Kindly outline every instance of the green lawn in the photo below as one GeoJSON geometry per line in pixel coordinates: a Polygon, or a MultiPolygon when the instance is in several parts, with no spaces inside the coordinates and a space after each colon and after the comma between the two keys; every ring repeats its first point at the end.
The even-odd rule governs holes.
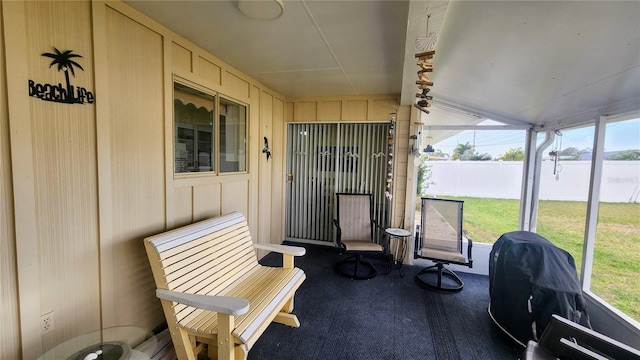
{"type": "MultiPolygon", "coordinates": [[[[640,204],[612,203],[600,203],[591,287],[591,291],[634,319],[640,322],[640,204]]],[[[586,202],[562,201],[540,201],[538,215],[537,232],[559,247],[569,252],[575,259],[579,275],[582,262],[583,241],[587,206],[586,202]]],[[[464,226],[475,242],[494,243],[503,233],[518,230],[519,200],[472,198],[461,198],[455,198],[464,200],[464,226]]]]}

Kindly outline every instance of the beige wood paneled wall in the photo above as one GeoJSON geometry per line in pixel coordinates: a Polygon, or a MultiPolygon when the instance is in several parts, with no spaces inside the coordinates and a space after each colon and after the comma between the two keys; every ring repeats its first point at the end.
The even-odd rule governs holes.
{"type": "MultiPolygon", "coordinates": [[[[119,1],[1,1],[0,16],[0,152],[0,244],[4,250],[0,256],[2,308],[0,314],[0,358],[34,358],[63,341],[96,329],[119,325],[136,325],[153,329],[164,322],[142,241],[145,236],[205,218],[235,211],[246,213],[255,242],[279,243],[283,240],[286,143],[286,121],[388,121],[400,97],[396,95],[303,99],[287,99],[119,1]],[[177,79],[248,107],[248,170],[242,173],[173,175],[173,81],[177,79]],[[83,67],[69,77],[70,83],[95,93],[94,104],[63,104],[29,97],[28,79],[40,83],[65,84],[65,75],[42,53],[54,51],[52,46],[83,56],[73,59],[83,67]],[[54,312],[55,330],[47,334],[40,333],[40,315],[54,312]],[[262,153],[265,136],[269,142],[271,158],[262,153]]],[[[398,115],[398,133],[408,134],[409,120],[398,115]]],[[[398,150],[407,142],[398,141],[398,150]]]]}
{"type": "MultiPolygon", "coordinates": [[[[249,170],[245,173],[227,174],[206,177],[200,176],[175,176],[170,172],[167,177],[168,187],[168,204],[172,204],[167,215],[168,225],[172,226],[234,211],[239,211],[246,214],[256,241],[267,242],[279,242],[283,238],[270,238],[271,231],[280,232],[279,225],[264,219],[270,217],[269,208],[259,208],[259,203],[269,204],[273,185],[270,173],[274,165],[273,159],[267,161],[261,152],[263,145],[263,137],[271,138],[273,124],[283,120],[283,97],[258,83],[211,55],[204,52],[183,39],[171,36],[171,52],[168,60],[172,65],[171,71],[183,81],[200,86],[223,97],[248,106],[248,150],[247,157],[249,170]]],[[[167,140],[168,144],[173,142],[172,138],[167,140]]],[[[166,86],[172,86],[170,81],[166,86]]],[[[172,164],[166,164],[168,169],[172,164]]]]}
{"type": "MultiPolygon", "coordinates": [[[[283,98],[225,63],[120,2],[93,2],[93,12],[96,59],[107,59],[96,71],[97,87],[109,96],[98,107],[98,170],[100,175],[100,222],[101,226],[103,327],[134,322],[151,328],[165,321],[155,296],[155,289],[141,242],[145,236],[209,217],[237,211],[247,214],[255,241],[279,243],[282,238],[269,238],[270,233],[281,231],[277,225],[262,219],[269,216],[269,209],[258,210],[258,204],[270,198],[271,180],[268,176],[272,165],[258,156],[262,142],[263,130],[270,127],[274,117],[273,104],[284,103],[283,98]],[[248,171],[243,173],[214,175],[207,174],[173,175],[173,83],[175,79],[248,106],[249,114],[248,171]],[[124,309],[119,306],[122,298],[130,299],[131,305],[124,309]]],[[[281,105],[276,117],[283,118],[281,105]]]]}
{"type": "MultiPolygon", "coordinates": [[[[3,2],[4,37],[6,52],[7,84],[13,184],[16,255],[18,274],[21,344],[24,358],[32,358],[41,352],[42,347],[52,347],[77,332],[87,332],[99,326],[99,270],[95,146],[95,115],[92,107],[75,104],[61,104],[29,97],[28,79],[39,83],[64,84],[65,74],[55,66],[50,67],[52,59],[40,55],[45,52],[54,52],[53,45],[82,56],[81,62],[90,69],[93,53],[91,35],[89,3],[53,2],[3,2]],[[54,310],[56,331],[43,336],[40,333],[40,315],[54,310]]],[[[89,89],[93,88],[93,71],[85,72],[77,66],[70,82],[89,89]]]]}
{"type": "MultiPolygon", "coordinates": [[[[51,348],[77,331],[88,332],[100,325],[99,277],[97,177],[96,170],[96,139],[94,106],[83,104],[65,104],[29,98],[32,143],[37,243],[40,259],[40,315],[53,310],[57,330],[42,337],[43,347],[51,348]]],[[[53,45],[61,51],[70,50],[83,57],[75,59],[89,71],[75,68],[75,76],[69,74],[71,84],[89,89],[94,89],[92,68],[93,54],[89,3],[53,2],[25,2],[26,42],[26,56],[29,78],[40,83],[55,84],[64,83],[64,71],[57,71],[57,65],[49,67],[53,59],[39,55],[45,52],[54,53],[53,45]]]]}
{"type": "Polygon", "coordinates": [[[386,121],[390,120],[390,113],[395,111],[400,102],[400,94],[391,95],[370,95],[335,97],[305,98],[288,98],[286,103],[285,116],[286,122],[342,122],[365,121],[371,122],[376,121],[386,121]]]}
{"type": "Polygon", "coordinates": [[[8,115],[7,100],[7,89],[4,60],[5,56],[3,34],[2,8],[0,5],[0,71],[0,110],[0,250],[0,300],[0,324],[4,324],[0,328],[0,358],[13,359],[21,358],[18,304],[17,275],[13,204],[13,196],[8,115]]]}
{"type": "MultiPolygon", "coordinates": [[[[103,192],[100,196],[110,199],[100,210],[110,231],[101,235],[101,241],[104,285],[102,290],[103,312],[103,326],[123,325],[135,318],[137,324],[147,327],[158,324],[161,320],[157,303],[154,299],[153,287],[142,241],[144,237],[163,230],[165,226],[164,139],[164,96],[163,39],[160,34],[133,20],[116,9],[104,7],[104,29],[100,29],[95,24],[95,34],[104,30],[103,42],[95,44],[106,50],[100,57],[106,57],[106,63],[96,70],[96,80],[107,85],[108,98],[101,103],[98,121],[102,130],[97,150],[109,158],[99,162],[99,172],[110,175],[99,184],[103,192]],[[127,307],[121,306],[121,299],[127,299],[127,307]]],[[[95,9],[94,14],[102,16],[101,9],[95,9]]]]}
{"type": "MultiPolygon", "coordinates": [[[[409,136],[417,133],[419,125],[416,124],[418,114],[414,106],[401,106],[397,112],[397,122],[395,154],[394,158],[395,162],[394,175],[394,192],[392,213],[393,215],[393,225],[399,227],[409,230],[413,233],[413,222],[414,212],[410,210],[415,198],[415,168],[413,164],[413,157],[408,155],[409,141],[409,136]]],[[[408,251],[405,259],[405,263],[410,263],[411,255],[411,251],[408,251]]]]}
{"type": "Polygon", "coordinates": [[[143,237],[187,223],[233,211],[246,213],[256,242],[282,242],[282,196],[280,179],[274,180],[283,170],[284,97],[254,80],[119,1],[2,1],[0,15],[2,34],[0,60],[0,146],[2,162],[0,169],[0,236],[1,304],[0,358],[33,358],[67,339],[100,328],[124,324],[155,328],[164,322],[142,241],[143,237]],[[248,171],[241,173],[217,175],[203,174],[173,176],[173,80],[177,78],[248,107],[248,171]],[[70,78],[72,85],[85,87],[96,95],[94,104],[62,104],[29,97],[28,80],[64,85],[66,76],[41,53],[54,52],[52,46],[83,56],[74,60],[81,65],[70,78]],[[40,315],[54,311],[55,331],[44,335],[40,333],[40,315]],[[268,162],[262,151],[264,136],[269,139],[273,156],[268,162]]]}
{"type": "Polygon", "coordinates": [[[286,183],[286,177],[285,173],[286,163],[286,148],[285,133],[284,110],[285,103],[280,99],[274,99],[272,109],[272,121],[271,123],[272,135],[269,139],[269,143],[272,156],[268,165],[264,156],[259,157],[266,164],[262,167],[269,167],[272,173],[270,178],[273,179],[270,187],[268,203],[270,210],[271,218],[269,223],[276,226],[270,226],[270,239],[284,239],[284,225],[285,221],[284,216],[285,212],[284,207],[284,191],[286,183]]]}

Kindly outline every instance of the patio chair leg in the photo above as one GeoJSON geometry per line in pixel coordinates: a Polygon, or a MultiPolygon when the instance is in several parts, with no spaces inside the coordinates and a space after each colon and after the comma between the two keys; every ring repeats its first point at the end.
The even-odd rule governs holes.
{"type": "Polygon", "coordinates": [[[339,273],[343,275],[352,279],[359,280],[371,279],[377,275],[377,270],[373,264],[369,260],[365,258],[360,254],[356,254],[349,257],[343,260],[337,264],[336,268],[339,273]],[[363,274],[362,275],[359,271],[361,267],[369,271],[363,274]]]}
{"type": "Polygon", "coordinates": [[[452,271],[444,267],[443,263],[437,263],[437,264],[426,268],[422,270],[416,275],[415,279],[418,284],[430,290],[448,293],[452,293],[461,291],[464,285],[463,281],[452,271]],[[455,282],[455,285],[447,286],[443,286],[442,280],[443,276],[447,277],[455,282]],[[435,284],[431,281],[428,280],[426,274],[437,272],[437,279],[435,284]]]}

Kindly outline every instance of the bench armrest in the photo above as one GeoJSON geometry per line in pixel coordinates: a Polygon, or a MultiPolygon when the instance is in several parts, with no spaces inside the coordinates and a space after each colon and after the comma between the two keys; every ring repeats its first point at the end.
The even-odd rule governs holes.
{"type": "Polygon", "coordinates": [[[306,254],[306,249],[302,247],[292,246],[287,245],[269,244],[254,244],[254,247],[260,249],[294,256],[302,256],[306,254]]]}
{"type": "Polygon", "coordinates": [[[208,310],[223,313],[228,315],[237,316],[247,313],[249,309],[249,301],[243,298],[223,296],[208,295],[192,294],[167,290],[165,289],[157,289],[156,292],[157,297],[161,299],[172,301],[194,307],[200,309],[208,310]]]}
{"type": "Polygon", "coordinates": [[[284,245],[272,244],[254,244],[255,248],[274,252],[281,253],[283,261],[283,268],[294,268],[294,256],[302,256],[306,253],[306,249],[302,247],[284,245]]]}

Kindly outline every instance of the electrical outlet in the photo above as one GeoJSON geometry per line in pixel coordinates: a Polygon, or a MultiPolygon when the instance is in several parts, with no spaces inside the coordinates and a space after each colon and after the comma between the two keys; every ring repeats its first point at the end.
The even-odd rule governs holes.
{"type": "Polygon", "coordinates": [[[41,334],[46,334],[51,332],[55,329],[54,316],[53,312],[50,312],[43,315],[41,315],[41,334]]]}

